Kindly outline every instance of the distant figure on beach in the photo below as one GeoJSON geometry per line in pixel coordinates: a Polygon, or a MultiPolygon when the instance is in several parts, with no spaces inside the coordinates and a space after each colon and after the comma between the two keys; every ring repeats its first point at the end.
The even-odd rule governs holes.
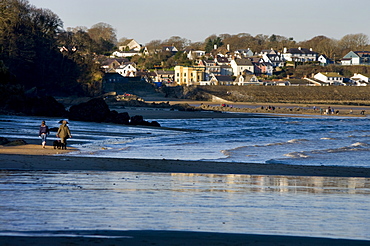
{"type": "Polygon", "coordinates": [[[68,149],[66,148],[67,144],[67,139],[72,137],[69,127],[67,126],[68,122],[65,120],[63,120],[61,125],[60,125],[58,130],[56,136],[60,138],[61,140],[62,149],[68,149]]]}
{"type": "Polygon", "coordinates": [[[49,133],[49,129],[45,122],[46,121],[42,121],[41,125],[39,129],[39,136],[42,140],[42,147],[45,148],[47,136],[48,136],[50,132],[49,133]]]}

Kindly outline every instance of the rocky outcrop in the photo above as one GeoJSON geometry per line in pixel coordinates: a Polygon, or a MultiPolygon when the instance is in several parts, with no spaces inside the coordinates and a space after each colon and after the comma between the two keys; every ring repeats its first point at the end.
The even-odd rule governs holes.
{"type": "Polygon", "coordinates": [[[8,139],[4,137],[0,137],[0,145],[4,145],[9,143],[9,140],[8,139]]]}
{"type": "Polygon", "coordinates": [[[27,144],[25,140],[19,139],[11,141],[4,137],[0,137],[0,145],[11,146],[16,146],[23,145],[27,144]]]}
{"type": "Polygon", "coordinates": [[[114,110],[110,111],[109,107],[104,100],[100,98],[92,99],[87,102],[72,106],[69,111],[69,120],[73,120],[95,122],[103,122],[120,124],[131,125],[138,125],[155,126],[159,127],[161,125],[155,121],[149,122],[144,120],[142,116],[138,116],[130,117],[127,112],[119,113],[114,110]]]}
{"type": "Polygon", "coordinates": [[[15,113],[20,113],[28,115],[40,116],[61,117],[66,116],[67,112],[62,104],[58,102],[54,98],[50,96],[38,97],[29,97],[18,95],[14,95],[9,97],[3,108],[6,112],[15,113]]]}
{"type": "Polygon", "coordinates": [[[144,116],[136,115],[130,118],[130,125],[138,125],[155,126],[160,127],[160,124],[156,121],[149,122],[144,120],[143,117],[144,116]]]}
{"type": "Polygon", "coordinates": [[[110,110],[108,106],[103,99],[99,98],[95,98],[97,99],[91,99],[90,101],[76,105],[71,106],[69,110],[69,117],[67,117],[71,120],[83,121],[96,122],[104,122],[109,118],[110,114],[110,110]]]}

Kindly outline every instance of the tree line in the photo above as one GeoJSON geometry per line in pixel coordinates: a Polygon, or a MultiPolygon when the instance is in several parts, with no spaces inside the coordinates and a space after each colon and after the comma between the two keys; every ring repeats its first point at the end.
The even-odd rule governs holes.
{"type": "Polygon", "coordinates": [[[116,43],[115,30],[107,24],[99,23],[88,29],[82,27],[64,30],[62,20],[50,10],[38,8],[32,5],[26,0],[1,0],[0,6],[0,84],[3,91],[12,84],[22,85],[25,90],[36,87],[39,92],[45,94],[62,95],[94,93],[103,75],[95,59],[101,54],[105,54],[113,49],[116,43]]]}

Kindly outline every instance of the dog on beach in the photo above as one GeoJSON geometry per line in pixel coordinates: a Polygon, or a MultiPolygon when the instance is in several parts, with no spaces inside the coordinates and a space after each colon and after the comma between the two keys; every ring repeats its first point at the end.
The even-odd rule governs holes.
{"type": "Polygon", "coordinates": [[[53,143],[54,150],[55,149],[60,149],[64,146],[61,145],[63,145],[60,140],[55,140],[53,143]]]}

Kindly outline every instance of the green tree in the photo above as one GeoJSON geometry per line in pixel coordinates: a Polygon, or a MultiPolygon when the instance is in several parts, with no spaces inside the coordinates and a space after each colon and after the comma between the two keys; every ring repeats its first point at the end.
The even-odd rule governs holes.
{"type": "Polygon", "coordinates": [[[213,37],[215,38],[210,37],[206,40],[206,44],[205,49],[206,53],[210,53],[213,49],[214,51],[215,45],[218,48],[222,46],[223,44],[223,42],[221,38],[219,37],[213,37]]]}

